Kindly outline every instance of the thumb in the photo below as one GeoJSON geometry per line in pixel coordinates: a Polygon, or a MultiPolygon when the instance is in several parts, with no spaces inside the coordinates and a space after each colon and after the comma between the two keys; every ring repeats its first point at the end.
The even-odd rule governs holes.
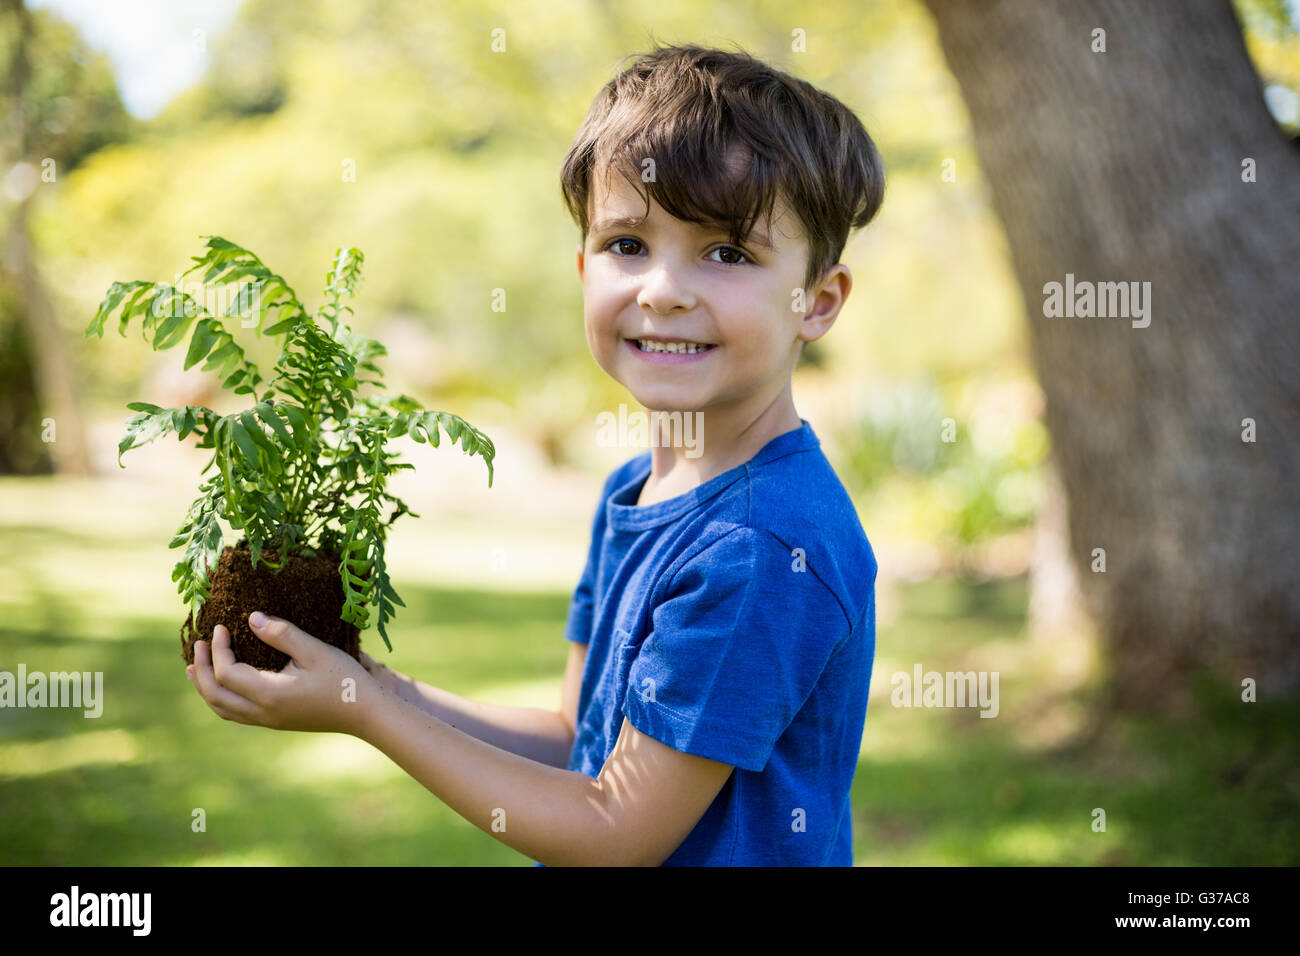
{"type": "Polygon", "coordinates": [[[251,614],[249,618],[250,625],[255,635],[264,642],[296,659],[301,659],[304,654],[310,650],[311,642],[316,639],[288,621],[278,617],[263,614],[260,610],[251,614]]]}

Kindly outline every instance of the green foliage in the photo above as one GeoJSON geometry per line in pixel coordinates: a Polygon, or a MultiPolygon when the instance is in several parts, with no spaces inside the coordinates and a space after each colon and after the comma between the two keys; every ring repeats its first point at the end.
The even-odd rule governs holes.
{"type": "Polygon", "coordinates": [[[1035,518],[1041,493],[1041,469],[1048,451],[1046,429],[1025,408],[972,408],[966,413],[953,413],[953,406],[962,404],[955,396],[947,399],[936,382],[900,382],[875,394],[855,415],[842,434],[846,478],[853,489],[877,505],[897,511],[906,502],[918,512],[911,532],[918,538],[940,538],[962,549],[1030,525],[1035,518]]]}
{"type": "Polygon", "coordinates": [[[252,398],[252,407],[223,416],[201,405],[167,409],[136,401],[118,455],[168,434],[198,436],[197,447],[214,450],[203,472],[215,467],[169,546],[187,549],[171,575],[195,617],[210,594],[209,573],[223,549],[220,519],[247,535],[254,568],[260,561],[278,571],[290,555],[337,554],[345,598],[341,618],[365,629],[377,604],[379,633],[391,650],[385,627],[403,601],[390,583],[384,559],[385,534],[397,516],[415,513],[386,490],[389,475],[415,467],[384,448],[388,439],[405,434],[438,447],[441,429],[467,454],[483,457],[491,486],[495,450],[490,438],[454,414],[426,410],[408,395],[357,397],[360,384],[382,385],[382,372],[372,359],[388,353],[379,342],[354,333],[342,320],[361,282],[362,252],[340,247],[326,279],[326,302],[310,316],[290,286],[249,250],[219,237],[207,237],[207,250],[183,276],[202,269],[203,302],[167,283],[113,282],[84,334],[102,337],[104,324],[117,312],[122,337],[134,317],[141,320],[142,334],[155,350],[171,348],[190,336],[184,369],[199,364],[224,376],[222,387],[252,398]],[[269,383],[248,359],[222,321],[237,316],[258,335],[284,336],[284,343],[269,383]],[[210,315],[206,304],[214,293],[233,293],[226,308],[210,315]],[[373,379],[358,379],[359,370],[373,374],[373,379]]]}

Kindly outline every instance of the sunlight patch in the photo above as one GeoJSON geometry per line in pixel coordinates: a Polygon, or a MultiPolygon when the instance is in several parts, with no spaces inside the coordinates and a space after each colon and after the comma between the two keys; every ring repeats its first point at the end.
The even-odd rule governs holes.
{"type": "Polygon", "coordinates": [[[405,772],[383,754],[366,743],[346,735],[319,735],[292,746],[277,762],[277,770],[293,781],[336,780],[342,778],[363,779],[398,778],[405,772]]]}
{"type": "Polygon", "coordinates": [[[987,847],[990,855],[1007,858],[1012,865],[1031,865],[1062,864],[1068,862],[1070,857],[1070,842],[1061,835],[1062,827],[1054,828],[1043,823],[1022,823],[1000,827],[988,838],[987,847]]]}
{"type": "Polygon", "coordinates": [[[0,744],[0,776],[36,776],[94,764],[122,764],[136,761],[140,753],[140,747],[135,737],[123,728],[72,735],[34,742],[0,744]]]}

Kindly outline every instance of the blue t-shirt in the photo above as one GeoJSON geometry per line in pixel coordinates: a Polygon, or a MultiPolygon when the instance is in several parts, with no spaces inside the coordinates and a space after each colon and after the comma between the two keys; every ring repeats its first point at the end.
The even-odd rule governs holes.
{"type": "Polygon", "coordinates": [[[644,506],[635,505],[651,467],[647,451],[610,473],[594,517],[589,557],[569,609],[565,638],[588,644],[569,768],[596,778],[615,745],[624,716],[638,730],[681,752],[720,761],[736,768],[705,814],[664,865],[853,865],[850,788],[859,756],[874,654],[876,560],[851,502],[808,422],[772,440],[752,459],[675,498],[644,506]]]}

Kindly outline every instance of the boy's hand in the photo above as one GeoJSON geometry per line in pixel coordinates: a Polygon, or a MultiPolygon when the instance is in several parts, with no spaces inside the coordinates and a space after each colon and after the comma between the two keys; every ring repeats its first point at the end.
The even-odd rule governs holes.
{"type": "Polygon", "coordinates": [[[285,620],[267,615],[262,625],[254,623],[255,615],[250,615],[250,625],[259,639],[292,657],[280,672],[266,671],[235,661],[227,628],[217,624],[213,639],[195,641],[195,662],[187,668],[187,675],[212,710],[225,720],[277,729],[358,734],[363,722],[363,709],[374,696],[376,682],[364,667],[347,653],[312,636],[285,620]]]}

